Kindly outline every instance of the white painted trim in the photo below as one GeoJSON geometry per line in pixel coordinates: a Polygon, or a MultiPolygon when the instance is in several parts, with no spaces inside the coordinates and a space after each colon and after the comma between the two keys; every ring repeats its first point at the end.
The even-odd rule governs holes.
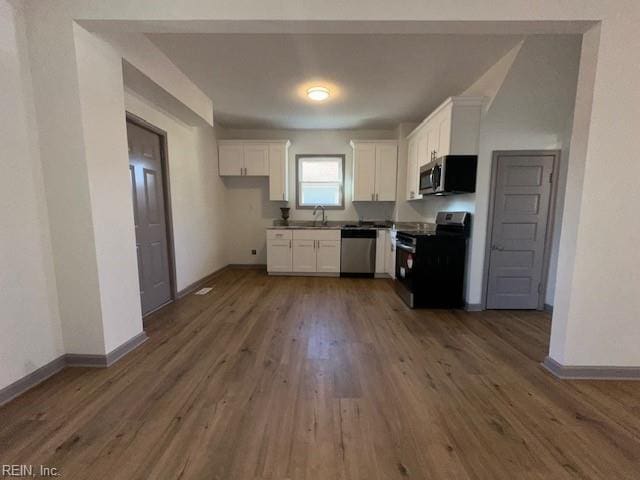
{"type": "Polygon", "coordinates": [[[216,141],[219,144],[229,144],[233,145],[242,144],[284,144],[288,148],[291,144],[290,140],[284,139],[267,139],[263,140],[257,139],[220,139],[216,141]]]}
{"type": "Polygon", "coordinates": [[[417,133],[442,110],[450,105],[459,106],[459,105],[468,106],[482,106],[486,100],[485,97],[479,96],[457,96],[455,97],[449,97],[433,111],[416,127],[407,135],[406,139],[408,140],[417,133]]]}
{"type": "Polygon", "coordinates": [[[390,139],[382,140],[365,140],[352,139],[350,142],[351,147],[355,148],[357,144],[377,144],[398,145],[398,142],[395,140],[388,140],[390,139]]]}

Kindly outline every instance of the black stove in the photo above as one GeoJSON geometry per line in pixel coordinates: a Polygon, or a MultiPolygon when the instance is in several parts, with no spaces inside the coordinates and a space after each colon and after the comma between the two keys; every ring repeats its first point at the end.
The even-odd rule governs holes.
{"type": "Polygon", "coordinates": [[[438,212],[435,224],[428,225],[424,230],[399,230],[396,235],[396,291],[410,308],[426,307],[431,308],[460,308],[463,304],[463,288],[464,282],[467,240],[470,230],[470,214],[466,212],[438,212]]]}

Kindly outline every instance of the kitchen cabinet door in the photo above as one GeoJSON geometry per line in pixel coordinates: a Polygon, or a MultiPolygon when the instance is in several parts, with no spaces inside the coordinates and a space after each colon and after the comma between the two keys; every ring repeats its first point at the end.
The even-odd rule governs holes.
{"type": "Polygon", "coordinates": [[[408,147],[407,172],[406,197],[407,200],[413,200],[423,198],[419,193],[418,185],[419,187],[418,150],[418,139],[414,137],[410,139],[408,147]]]}
{"type": "Polygon", "coordinates": [[[284,144],[269,144],[269,197],[271,201],[288,201],[288,170],[286,148],[284,144]]]}
{"type": "Polygon", "coordinates": [[[243,175],[244,161],[244,152],[242,144],[220,144],[218,149],[219,157],[219,176],[239,176],[243,175]]]}
{"type": "Polygon", "coordinates": [[[445,155],[449,155],[450,151],[452,119],[452,112],[451,108],[446,108],[437,116],[437,130],[438,134],[437,139],[437,145],[434,147],[436,151],[436,157],[440,157],[445,155]]]}
{"type": "Polygon", "coordinates": [[[377,144],[375,155],[375,201],[396,201],[397,158],[397,145],[395,144],[377,144]]]}
{"type": "Polygon", "coordinates": [[[316,272],[316,240],[299,240],[293,239],[293,262],[292,271],[301,273],[308,272],[316,272]]]}
{"type": "Polygon", "coordinates": [[[386,230],[377,230],[376,246],[375,267],[375,274],[381,274],[385,273],[385,267],[386,239],[386,230]]]}
{"type": "Polygon", "coordinates": [[[354,145],[353,190],[353,201],[375,201],[375,195],[376,154],[376,145],[373,143],[358,143],[354,145]]]}
{"type": "Polygon", "coordinates": [[[395,278],[395,264],[396,260],[395,249],[395,240],[394,235],[390,230],[386,232],[385,259],[385,268],[387,273],[391,278],[395,278]]]}
{"type": "Polygon", "coordinates": [[[424,135],[424,148],[420,153],[421,157],[419,163],[419,167],[427,164],[434,160],[438,155],[438,150],[439,132],[437,123],[433,121],[428,125],[424,135]]]}
{"type": "Polygon", "coordinates": [[[285,240],[271,239],[267,241],[267,272],[292,272],[292,240],[285,240]]]}
{"type": "Polygon", "coordinates": [[[269,176],[269,144],[265,143],[251,143],[244,145],[244,161],[245,175],[250,176],[269,176]]]}
{"type": "Polygon", "coordinates": [[[316,258],[317,266],[317,272],[322,273],[335,273],[340,272],[340,241],[326,240],[317,240],[317,260],[316,258]]]}

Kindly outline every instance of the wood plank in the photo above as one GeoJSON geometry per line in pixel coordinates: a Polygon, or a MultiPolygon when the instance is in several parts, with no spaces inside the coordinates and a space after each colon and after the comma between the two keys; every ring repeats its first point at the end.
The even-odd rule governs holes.
{"type": "Polygon", "coordinates": [[[150,340],[109,369],[66,369],[0,409],[0,460],[6,464],[24,463],[55,466],[67,478],[123,479],[170,478],[253,479],[459,479],[638,478],[640,474],[640,382],[559,381],[538,365],[548,351],[550,316],[542,312],[490,311],[409,310],[394,293],[391,281],[379,279],[269,277],[262,271],[229,268],[206,283],[214,289],[206,296],[189,295],[151,316],[145,323],[150,340]]]}

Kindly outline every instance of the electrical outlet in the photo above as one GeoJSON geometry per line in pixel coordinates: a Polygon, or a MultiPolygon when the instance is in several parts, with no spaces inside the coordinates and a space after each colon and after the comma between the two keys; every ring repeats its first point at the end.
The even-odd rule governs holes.
{"type": "Polygon", "coordinates": [[[251,254],[254,255],[258,254],[257,253],[257,252],[254,248],[252,251],[251,249],[251,254]]]}

